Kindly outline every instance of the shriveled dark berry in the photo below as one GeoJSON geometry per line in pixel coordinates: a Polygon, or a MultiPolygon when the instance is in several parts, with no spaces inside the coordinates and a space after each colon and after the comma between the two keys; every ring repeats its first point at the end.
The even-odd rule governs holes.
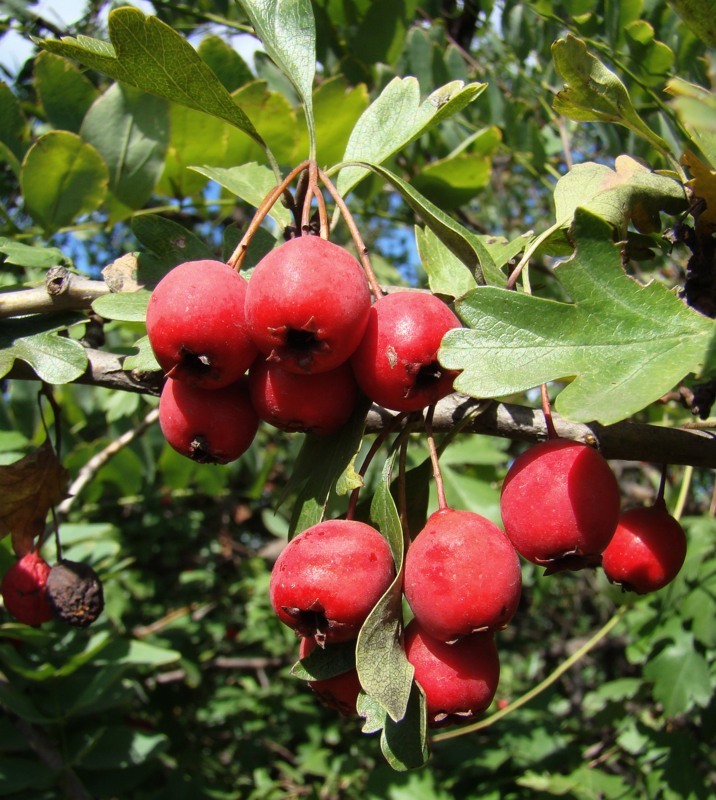
{"type": "Polygon", "coordinates": [[[56,616],[67,624],[82,628],[89,626],[98,618],[104,607],[104,600],[102,584],[95,571],[87,564],[62,559],[52,567],[47,582],[47,595],[56,616]]]}

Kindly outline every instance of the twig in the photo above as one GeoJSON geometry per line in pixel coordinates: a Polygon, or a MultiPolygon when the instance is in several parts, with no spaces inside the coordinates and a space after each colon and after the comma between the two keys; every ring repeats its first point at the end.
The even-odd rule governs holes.
{"type": "Polygon", "coordinates": [[[22,316],[37,313],[53,313],[71,310],[82,310],[90,307],[94,300],[110,292],[108,285],[103,281],[86,279],[71,273],[65,267],[54,267],[49,270],[44,286],[0,294],[0,319],[22,316]]]}

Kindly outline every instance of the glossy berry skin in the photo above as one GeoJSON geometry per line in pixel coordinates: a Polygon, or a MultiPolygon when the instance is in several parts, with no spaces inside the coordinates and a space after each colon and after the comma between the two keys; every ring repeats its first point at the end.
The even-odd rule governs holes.
{"type": "Polygon", "coordinates": [[[38,626],[54,618],[53,612],[47,594],[46,586],[51,567],[34,549],[21,558],[7,570],[3,577],[0,590],[6,610],[19,622],[33,626],[38,626]]]}
{"type": "Polygon", "coordinates": [[[494,631],[507,625],[516,611],[520,600],[522,582],[519,558],[511,542],[500,528],[486,518],[471,511],[445,509],[432,513],[425,526],[410,545],[405,558],[404,592],[412,610],[424,630],[441,641],[450,642],[478,631],[494,631]]]}
{"type": "Polygon", "coordinates": [[[179,381],[167,379],[161,394],[159,406],[159,423],[166,440],[177,452],[200,463],[224,464],[236,460],[248,449],[256,434],[259,421],[250,400],[247,381],[243,379],[229,386],[214,390],[201,389],[179,381]]]}
{"type": "Polygon", "coordinates": [[[327,520],[304,530],[288,543],[274,565],[270,581],[270,597],[273,608],[280,620],[304,637],[311,637],[320,645],[345,641],[356,638],[365,619],[392,582],[394,575],[394,563],[388,543],[377,530],[361,522],[344,520],[327,520]]]}
{"type": "Polygon", "coordinates": [[[437,353],[444,335],[449,330],[460,326],[459,320],[446,304],[434,295],[423,292],[396,292],[382,297],[374,303],[363,339],[350,361],[361,390],[376,403],[388,409],[400,412],[418,411],[451,393],[456,372],[446,370],[437,362],[437,353]]]}
{"type": "Polygon", "coordinates": [[[260,419],[284,431],[327,435],[337,432],[349,419],[356,405],[359,395],[358,387],[349,364],[345,363],[327,372],[311,374],[290,373],[274,362],[258,359],[249,370],[249,386],[252,403],[260,419]]]}
{"type": "Polygon", "coordinates": [[[617,481],[607,462],[597,451],[585,444],[562,439],[552,439],[533,446],[519,456],[509,469],[502,488],[500,506],[505,531],[518,552],[526,559],[545,568],[548,573],[597,565],[601,562],[601,555],[615,531],[620,511],[620,495],[617,481]]]}
{"type": "MultiPolygon", "coordinates": [[[[338,711],[344,716],[354,716],[357,712],[356,705],[361,686],[356,668],[347,671],[325,679],[307,681],[309,685],[322,704],[338,711]]],[[[304,659],[316,648],[315,639],[302,638],[299,649],[299,658],[304,659]]]]}
{"type": "Polygon", "coordinates": [[[500,665],[498,652],[492,633],[476,633],[450,644],[435,639],[422,628],[417,620],[413,619],[405,628],[404,639],[406,657],[413,666],[415,679],[425,693],[426,699],[428,725],[433,728],[456,724],[463,724],[479,716],[488,708],[495,696],[500,676],[500,665]]]}
{"type": "Polygon", "coordinates": [[[663,588],[675,578],[684,563],[687,549],[687,540],[683,529],[677,520],[669,514],[662,499],[650,507],[629,509],[622,514],[615,533],[603,554],[602,565],[605,573],[611,582],[621,585],[623,589],[643,595],[663,588]]]}
{"type": "Polygon", "coordinates": [[[307,235],[290,240],[267,254],[255,268],[250,278],[246,298],[246,317],[253,340],[265,357],[291,372],[316,373],[334,369],[349,358],[361,340],[370,310],[371,296],[366,277],[360,265],[346,250],[320,237],[307,235]]]}
{"type": "Polygon", "coordinates": [[[156,286],[149,301],[146,320],[148,338],[158,362],[166,374],[177,380],[208,389],[220,388],[236,382],[259,354],[249,335],[245,319],[246,279],[226,264],[212,259],[186,262],[172,269],[156,286]]]}

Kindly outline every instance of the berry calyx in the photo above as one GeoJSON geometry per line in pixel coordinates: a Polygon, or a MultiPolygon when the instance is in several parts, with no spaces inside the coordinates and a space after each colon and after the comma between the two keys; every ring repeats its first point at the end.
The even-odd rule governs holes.
{"type": "Polygon", "coordinates": [[[229,386],[210,391],[168,378],[161,392],[159,407],[159,423],[167,442],[179,453],[199,463],[224,464],[236,460],[247,450],[256,435],[259,420],[250,400],[247,382],[243,379],[229,386]]]}
{"type": "Polygon", "coordinates": [[[89,626],[99,617],[104,607],[104,599],[102,583],[94,570],[87,564],[62,559],[51,568],[47,581],[47,597],[56,616],[69,625],[82,628],[89,626]]]}
{"type": "Polygon", "coordinates": [[[417,411],[434,403],[451,393],[456,372],[444,369],[437,360],[437,353],[444,335],[449,330],[460,326],[459,320],[446,304],[433,294],[421,292],[397,292],[380,297],[372,306],[365,334],[350,361],[361,390],[376,403],[386,408],[401,412],[417,411]]]}
{"type": "Polygon", "coordinates": [[[434,728],[454,724],[464,724],[481,715],[492,703],[499,683],[500,671],[499,656],[493,635],[489,633],[475,633],[452,644],[445,643],[429,635],[414,618],[406,627],[404,633],[405,655],[415,669],[414,676],[426,696],[428,726],[434,728]]]}
{"type": "MultiPolygon", "coordinates": [[[[308,681],[308,684],[322,704],[339,712],[344,716],[354,716],[357,712],[356,707],[358,696],[362,688],[359,679],[357,669],[353,668],[329,678],[308,681]]],[[[299,649],[299,658],[304,659],[315,649],[316,643],[314,639],[302,638],[299,649]]]]}
{"type": "Polygon", "coordinates": [[[620,511],[620,496],[618,483],[608,463],[597,451],[585,444],[563,439],[551,439],[530,447],[514,461],[505,478],[501,492],[500,507],[505,531],[517,551],[527,560],[546,568],[547,574],[567,569],[578,569],[601,564],[601,554],[614,534],[620,511]]]}
{"type": "Polygon", "coordinates": [[[432,514],[424,527],[409,546],[405,559],[404,593],[413,612],[424,630],[441,641],[450,642],[478,631],[492,631],[505,627],[515,614],[520,600],[522,584],[520,562],[514,547],[502,530],[489,520],[474,512],[445,508],[432,514]]]}
{"type": "Polygon", "coordinates": [[[347,360],[359,344],[366,326],[371,302],[371,296],[366,277],[359,263],[344,249],[317,236],[306,235],[291,240],[268,253],[253,270],[247,290],[245,310],[251,336],[258,349],[270,360],[289,372],[306,373],[324,372],[335,368],[347,360]]]}
{"type": "Polygon", "coordinates": [[[343,364],[330,371],[313,374],[290,373],[274,362],[258,359],[249,370],[249,386],[252,403],[260,419],[284,431],[310,433],[318,435],[328,435],[336,432],[348,421],[356,405],[359,394],[355,379],[348,363],[343,364]]]}
{"type": "Polygon", "coordinates": [[[3,576],[0,590],[6,610],[19,622],[37,627],[53,618],[53,611],[47,596],[46,586],[51,567],[36,551],[32,550],[12,565],[3,576]]]}
{"type": "Polygon", "coordinates": [[[679,572],[685,560],[687,549],[687,540],[682,526],[667,510],[664,501],[660,499],[652,506],[627,510],[621,515],[615,533],[602,555],[602,565],[605,573],[611,582],[621,585],[623,589],[641,594],[657,591],[671,582],[679,572]]]}
{"type": "Polygon", "coordinates": [[[318,645],[349,640],[357,637],[363,623],[374,606],[390,585],[394,576],[394,563],[388,542],[377,530],[364,523],[351,520],[328,520],[304,530],[287,544],[273,567],[270,582],[270,599],[275,612],[281,621],[302,636],[313,638],[318,645]]]}
{"type": "Polygon", "coordinates": [[[199,387],[210,389],[220,388],[236,382],[259,354],[249,335],[245,319],[246,280],[225,263],[211,260],[197,260],[183,263],[174,268],[161,279],[152,293],[147,310],[146,324],[148,337],[153,351],[164,372],[174,379],[199,387]]]}

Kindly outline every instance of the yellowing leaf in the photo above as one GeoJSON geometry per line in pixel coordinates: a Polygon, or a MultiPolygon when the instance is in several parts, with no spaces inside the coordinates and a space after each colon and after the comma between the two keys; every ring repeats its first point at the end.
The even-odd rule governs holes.
{"type": "Polygon", "coordinates": [[[57,460],[55,453],[47,440],[43,445],[16,462],[0,467],[0,538],[10,533],[12,538],[13,549],[18,556],[23,556],[32,549],[33,539],[42,532],[49,509],[65,497],[68,478],[68,473],[57,460]]]}
{"type": "Polygon", "coordinates": [[[698,217],[698,225],[707,228],[706,233],[710,235],[716,230],[716,172],[712,170],[692,152],[687,150],[681,158],[681,163],[688,168],[693,178],[686,183],[693,193],[694,197],[704,201],[706,206],[698,217]]]}

